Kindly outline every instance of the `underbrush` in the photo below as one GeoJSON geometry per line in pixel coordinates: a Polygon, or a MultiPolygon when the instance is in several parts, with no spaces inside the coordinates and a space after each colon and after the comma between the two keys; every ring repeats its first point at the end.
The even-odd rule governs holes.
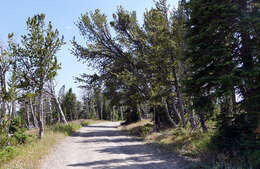
{"type": "Polygon", "coordinates": [[[127,125],[122,126],[121,129],[129,134],[129,135],[144,138],[152,133],[153,129],[153,123],[149,119],[147,120],[143,120],[136,123],[134,123],[127,125]]]}
{"type": "Polygon", "coordinates": [[[121,129],[131,135],[143,138],[146,142],[154,146],[163,150],[178,154],[192,159],[197,159],[193,163],[184,165],[190,169],[259,169],[260,167],[258,164],[260,160],[260,149],[251,153],[247,154],[247,156],[241,156],[235,153],[231,156],[220,152],[216,144],[213,139],[216,133],[216,130],[213,125],[209,123],[209,130],[206,134],[199,130],[192,130],[189,128],[185,129],[181,128],[173,129],[165,129],[158,132],[153,132],[153,125],[151,120],[144,120],[139,122],[131,124],[127,126],[122,126],[121,129]]]}
{"type": "Polygon", "coordinates": [[[71,135],[83,126],[86,126],[90,124],[96,123],[99,121],[87,120],[77,120],[79,121],[70,122],[66,125],[61,123],[46,127],[44,136],[40,141],[37,137],[38,133],[37,129],[30,130],[20,129],[16,132],[10,136],[2,134],[0,134],[0,169],[31,169],[38,168],[39,163],[43,156],[47,154],[51,148],[61,141],[65,136],[71,135]]]}
{"type": "Polygon", "coordinates": [[[63,133],[63,134],[67,135],[71,135],[75,132],[82,127],[80,123],[74,122],[70,122],[72,123],[68,123],[68,125],[67,125],[60,123],[50,126],[49,129],[55,132],[63,133]]]}

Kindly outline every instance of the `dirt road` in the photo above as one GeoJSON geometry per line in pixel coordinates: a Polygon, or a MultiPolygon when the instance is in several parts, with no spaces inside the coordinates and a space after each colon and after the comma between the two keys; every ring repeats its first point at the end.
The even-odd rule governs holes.
{"type": "Polygon", "coordinates": [[[67,137],[62,143],[57,146],[55,150],[42,161],[41,165],[41,169],[181,169],[177,165],[176,161],[168,155],[159,151],[144,143],[126,135],[117,129],[119,122],[105,122],[82,128],[79,133],[74,136],[67,137]]]}

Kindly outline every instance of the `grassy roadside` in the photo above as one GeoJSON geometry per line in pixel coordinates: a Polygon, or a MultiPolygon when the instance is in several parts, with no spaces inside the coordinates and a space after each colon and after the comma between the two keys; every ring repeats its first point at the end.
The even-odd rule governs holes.
{"type": "Polygon", "coordinates": [[[68,123],[69,125],[60,124],[56,124],[52,126],[47,127],[45,131],[45,135],[43,139],[39,140],[38,141],[37,136],[38,130],[31,130],[26,132],[30,135],[30,142],[26,144],[14,146],[7,147],[4,151],[0,152],[0,169],[33,169],[38,168],[40,160],[47,154],[48,154],[50,150],[67,136],[72,134],[82,127],[82,126],[86,126],[92,124],[98,123],[101,121],[91,120],[79,120],[68,123]]]}
{"type": "Polygon", "coordinates": [[[249,154],[246,156],[240,156],[237,152],[233,152],[232,157],[228,157],[225,153],[219,151],[213,137],[216,131],[214,123],[210,121],[207,123],[208,129],[208,133],[204,133],[199,130],[192,130],[188,127],[187,129],[170,129],[162,130],[159,132],[154,132],[153,127],[153,123],[149,120],[142,120],[142,121],[132,124],[125,126],[121,126],[121,129],[130,135],[135,136],[141,138],[146,142],[159,149],[173,153],[178,156],[184,157],[190,159],[191,163],[184,164],[187,169],[259,169],[260,159],[260,151],[257,151],[253,154],[249,154]]]}
{"type": "MultiPolygon", "coordinates": [[[[216,155],[215,150],[214,152],[215,146],[211,143],[211,139],[214,134],[214,130],[210,128],[208,133],[204,133],[200,130],[180,129],[170,129],[162,130],[159,132],[153,132],[153,123],[149,120],[142,120],[142,121],[132,124],[125,126],[121,126],[121,129],[130,135],[135,136],[141,138],[146,142],[162,150],[174,153],[181,156],[187,157],[193,161],[191,164],[187,164],[186,168],[193,169],[203,169],[214,168],[209,164],[208,166],[207,161],[212,161],[216,155]]],[[[218,167],[214,169],[219,169],[218,167]]]]}

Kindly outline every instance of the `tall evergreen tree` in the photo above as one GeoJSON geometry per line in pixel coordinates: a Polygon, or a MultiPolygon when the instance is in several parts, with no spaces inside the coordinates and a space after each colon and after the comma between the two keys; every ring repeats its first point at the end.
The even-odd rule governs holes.
{"type": "Polygon", "coordinates": [[[18,67],[22,77],[21,81],[21,85],[29,90],[37,93],[38,97],[38,107],[39,129],[39,138],[42,138],[44,134],[43,109],[42,102],[43,104],[43,92],[45,83],[55,77],[60,66],[57,60],[56,53],[64,43],[64,38],[59,36],[59,32],[56,28],[54,31],[50,21],[46,26],[45,21],[45,14],[40,14],[32,17],[33,18],[28,18],[27,23],[26,21],[28,34],[22,36],[22,43],[19,49],[18,54],[18,67]]]}
{"type": "Polygon", "coordinates": [[[63,96],[61,106],[66,117],[68,119],[71,121],[76,119],[78,111],[77,113],[77,102],[76,95],[72,92],[72,88],[70,88],[68,92],[63,96]]]}
{"type": "MultiPolygon", "coordinates": [[[[219,129],[222,145],[222,149],[226,148],[230,150],[238,146],[231,143],[234,142],[243,142],[243,140],[249,140],[254,142],[255,137],[253,132],[257,124],[257,117],[259,117],[259,107],[257,101],[259,97],[259,79],[259,53],[255,52],[259,50],[259,37],[256,32],[259,26],[256,22],[259,15],[259,2],[253,1],[230,1],[232,0],[225,1],[192,0],[187,4],[187,8],[189,15],[187,41],[188,46],[186,59],[189,61],[190,65],[189,77],[187,79],[187,89],[193,96],[194,100],[198,105],[196,106],[202,114],[208,113],[213,110],[211,109],[214,98],[217,98],[222,106],[221,113],[221,118],[219,125],[219,129]],[[230,106],[230,98],[234,96],[234,92],[241,100],[238,104],[233,98],[233,104],[241,108],[240,112],[230,106]]],[[[244,144],[245,147],[250,146],[249,144],[244,144]]]]}

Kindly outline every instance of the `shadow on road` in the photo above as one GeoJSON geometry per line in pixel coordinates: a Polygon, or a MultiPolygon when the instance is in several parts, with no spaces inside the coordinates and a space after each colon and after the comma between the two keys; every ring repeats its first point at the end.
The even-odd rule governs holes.
{"type": "Polygon", "coordinates": [[[82,131],[77,132],[72,135],[74,137],[87,137],[85,138],[90,137],[105,137],[109,136],[107,137],[123,136],[123,135],[125,136],[126,134],[119,132],[118,132],[114,130],[105,130],[105,127],[104,130],[99,130],[92,132],[80,132],[82,131]]]}
{"type": "Polygon", "coordinates": [[[89,139],[82,141],[76,142],[79,143],[106,143],[111,142],[115,143],[126,142],[137,141],[141,141],[144,139],[134,138],[118,138],[116,139],[89,139]]]}
{"type": "Polygon", "coordinates": [[[168,169],[168,168],[160,168],[162,167],[169,164],[166,163],[168,162],[160,162],[145,164],[132,164],[116,166],[118,165],[115,163],[121,163],[132,162],[136,163],[136,160],[131,158],[128,159],[125,159],[124,161],[120,159],[121,160],[116,159],[110,160],[104,160],[92,162],[86,163],[81,163],[68,165],[68,166],[73,167],[83,167],[95,169],[168,169]],[[106,166],[108,165],[112,165],[110,164],[114,164],[114,166],[106,166]],[[158,166],[162,166],[159,168],[158,167],[158,166]]]}
{"type": "Polygon", "coordinates": [[[120,126],[102,126],[90,125],[92,126],[87,126],[84,128],[105,128],[103,129],[112,128],[118,128],[120,126]]]}
{"type": "Polygon", "coordinates": [[[94,150],[97,152],[104,155],[108,160],[100,160],[82,163],[70,164],[66,166],[75,167],[79,167],[101,169],[180,169],[185,165],[185,169],[191,162],[183,157],[178,156],[177,153],[172,152],[170,153],[162,152],[158,149],[152,148],[160,146],[157,144],[149,145],[139,144],[140,139],[130,138],[132,137],[126,137],[124,133],[120,131],[112,129],[117,127],[103,126],[90,126],[92,129],[96,127],[98,129],[95,131],[87,132],[79,132],[73,137],[82,137],[86,139],[82,141],[76,142],[80,144],[85,143],[91,145],[97,143],[112,143],[113,146],[105,146],[100,149],[94,150]],[[178,168],[173,168],[168,166],[178,166],[178,168]],[[114,145],[113,143],[118,143],[114,145]]]}

